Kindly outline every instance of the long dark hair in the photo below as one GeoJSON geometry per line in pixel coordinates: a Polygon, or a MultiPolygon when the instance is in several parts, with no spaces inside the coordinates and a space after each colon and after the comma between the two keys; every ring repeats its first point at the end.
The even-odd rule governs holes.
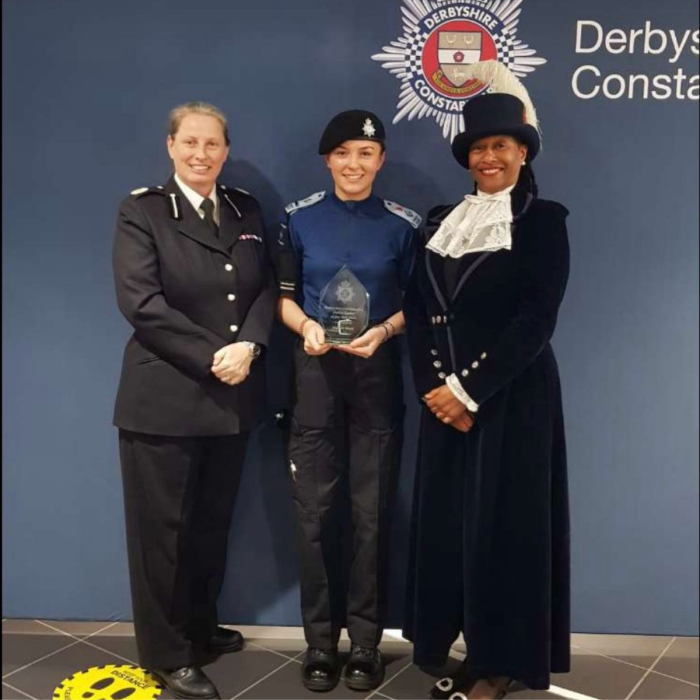
{"type": "Polygon", "coordinates": [[[516,187],[522,188],[527,192],[531,194],[534,198],[538,198],[539,191],[533,168],[530,161],[526,161],[525,165],[521,169],[516,187]]]}

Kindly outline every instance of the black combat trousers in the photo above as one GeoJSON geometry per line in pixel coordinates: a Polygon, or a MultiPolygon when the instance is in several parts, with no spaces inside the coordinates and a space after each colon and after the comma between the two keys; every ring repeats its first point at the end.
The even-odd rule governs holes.
{"type": "Polygon", "coordinates": [[[329,650],[337,646],[344,619],[352,642],[365,647],[377,646],[382,638],[386,592],[386,566],[391,512],[396,489],[402,436],[403,408],[401,365],[398,341],[392,340],[381,346],[372,358],[365,359],[333,349],[322,357],[310,357],[304,352],[301,340],[295,346],[295,396],[288,451],[289,467],[293,480],[298,546],[301,562],[301,603],[306,639],[309,646],[329,650]],[[342,530],[342,516],[347,510],[341,500],[350,498],[352,520],[351,558],[347,595],[343,595],[342,557],[339,553],[337,534],[342,530]]]}
{"type": "Polygon", "coordinates": [[[206,643],[217,628],[217,602],[225,572],[229,528],[249,434],[215,437],[170,437],[149,435],[120,430],[120,447],[125,503],[127,541],[135,631],[140,664],[147,669],[170,669],[195,664],[194,645],[206,643]]]}

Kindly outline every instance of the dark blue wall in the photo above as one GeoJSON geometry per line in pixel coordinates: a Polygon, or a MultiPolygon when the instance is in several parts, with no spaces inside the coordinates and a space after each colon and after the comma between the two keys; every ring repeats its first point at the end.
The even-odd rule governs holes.
{"type": "MultiPolygon", "coordinates": [[[[392,122],[400,83],[371,58],[402,33],[399,0],[259,0],[255,2],[163,0],[3,0],[3,617],[127,619],[130,615],[116,430],[111,427],[111,409],[128,328],[116,310],[111,277],[111,238],[118,202],[133,188],[161,183],[169,174],[164,128],[168,108],[194,98],[219,105],[230,116],[233,146],[225,180],[254,192],[273,223],[286,202],[329,186],[326,171],[314,151],[320,131],[334,112],[363,105],[392,122]]],[[[697,56],[688,48],[675,64],[668,55],[576,53],[577,21],[597,21],[607,29],[655,27],[681,32],[698,27],[694,0],[641,0],[631,3],[523,1],[518,36],[549,61],[525,80],[541,114],[546,148],[536,165],[543,195],[571,207],[572,277],[555,342],[563,375],[570,453],[574,538],[574,627],[581,632],[698,634],[698,112],[696,99],[579,99],[572,91],[572,75],[581,65],[594,65],[605,75],[697,73],[697,56]]],[[[279,435],[269,426],[255,440],[231,536],[231,564],[222,607],[226,621],[298,624],[298,594],[289,493],[279,435]]],[[[390,130],[390,158],[379,191],[423,213],[433,204],[457,200],[470,186],[433,120],[403,121],[390,130]]],[[[407,445],[393,555],[392,625],[400,622],[414,449],[412,438],[407,445]]],[[[285,396],[284,342],[279,343],[271,390],[274,402],[285,396]]],[[[410,393],[409,436],[415,435],[416,405],[410,393]]]]}

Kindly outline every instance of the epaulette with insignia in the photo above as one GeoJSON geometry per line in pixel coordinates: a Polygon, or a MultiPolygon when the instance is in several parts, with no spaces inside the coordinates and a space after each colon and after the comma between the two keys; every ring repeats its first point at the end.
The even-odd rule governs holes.
{"type": "Polygon", "coordinates": [[[137,198],[148,193],[154,194],[155,193],[160,194],[164,194],[164,190],[163,186],[156,186],[154,187],[144,187],[138,188],[130,192],[131,195],[137,198]]]}
{"type": "Polygon", "coordinates": [[[415,229],[419,228],[422,222],[422,218],[415,212],[389,200],[384,200],[384,205],[387,210],[393,214],[402,218],[410,223],[415,229]]]}
{"type": "Polygon", "coordinates": [[[232,187],[230,188],[222,184],[217,185],[221,190],[225,192],[229,190],[232,190],[239,193],[247,196],[252,197],[251,193],[241,188],[236,187],[232,187]]]}
{"type": "Polygon", "coordinates": [[[307,198],[291,204],[287,206],[285,210],[288,215],[291,215],[302,209],[318,204],[326,198],[327,192],[323,191],[314,194],[307,198]]]}
{"type": "Polygon", "coordinates": [[[238,219],[242,220],[243,217],[240,210],[233,201],[229,195],[225,186],[221,185],[220,186],[223,194],[223,198],[230,206],[234,211],[238,219]]]}

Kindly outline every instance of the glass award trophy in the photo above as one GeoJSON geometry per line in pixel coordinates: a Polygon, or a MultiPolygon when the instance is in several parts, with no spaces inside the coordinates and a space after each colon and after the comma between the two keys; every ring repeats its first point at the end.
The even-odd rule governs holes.
{"type": "Polygon", "coordinates": [[[319,302],[319,321],[324,330],[327,344],[344,345],[350,343],[364,333],[369,324],[370,302],[370,296],[365,287],[356,276],[348,267],[344,266],[331,280],[322,291],[319,302]]]}

